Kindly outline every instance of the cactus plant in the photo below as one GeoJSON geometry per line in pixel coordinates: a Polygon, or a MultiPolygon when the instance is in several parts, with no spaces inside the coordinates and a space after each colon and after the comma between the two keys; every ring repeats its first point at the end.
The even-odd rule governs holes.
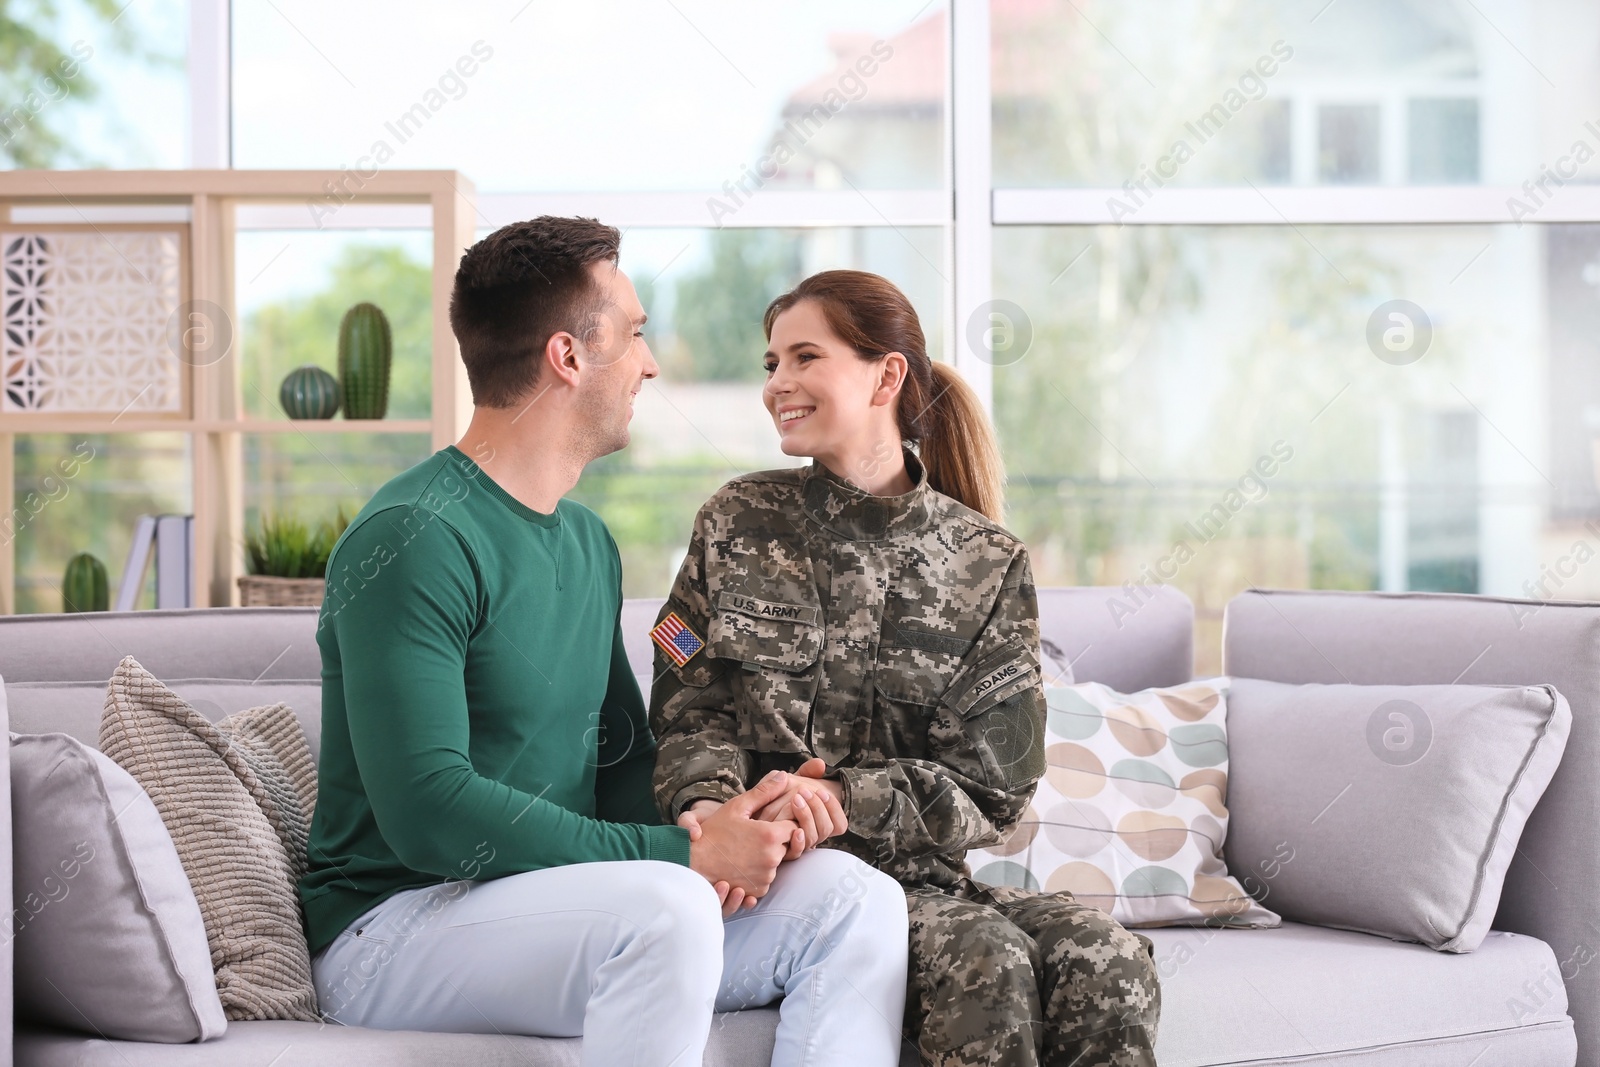
{"type": "Polygon", "coordinates": [[[109,588],[106,568],[98,558],[88,552],[80,552],[71,558],[67,565],[62,583],[63,611],[70,612],[105,611],[109,609],[109,588]]]}
{"type": "Polygon", "coordinates": [[[338,371],[347,419],[381,419],[386,412],[391,369],[392,341],[389,323],[383,312],[372,303],[358,303],[347,311],[340,325],[338,344],[338,371]]]}
{"type": "Polygon", "coordinates": [[[285,377],[280,388],[280,401],[285,412],[293,419],[329,419],[337,412],[341,401],[341,386],[335,378],[322,368],[308,364],[296,368],[285,377]]]}

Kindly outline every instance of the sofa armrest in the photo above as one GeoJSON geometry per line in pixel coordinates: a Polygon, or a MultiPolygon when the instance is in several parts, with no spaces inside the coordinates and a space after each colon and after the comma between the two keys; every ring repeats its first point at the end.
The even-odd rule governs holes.
{"type": "MultiPolygon", "coordinates": [[[[0,876],[0,904],[3,908],[5,931],[0,948],[0,1025],[3,1029],[3,1050],[0,1054],[0,1062],[9,1067],[12,1061],[14,1039],[14,962],[12,941],[15,928],[13,892],[13,844],[9,747],[6,760],[0,760],[0,864],[4,864],[0,876]]],[[[9,736],[10,726],[4,679],[0,676],[0,725],[9,736]]]]}
{"type": "Polygon", "coordinates": [[[1527,823],[1507,875],[1493,928],[1537,937],[1553,949],[1562,971],[1579,1046],[1578,1067],[1600,1067],[1600,966],[1589,965],[1600,955],[1600,841],[1594,827],[1600,812],[1600,777],[1593,772],[1600,759],[1600,604],[1505,599],[1473,595],[1417,593],[1397,594],[1251,590],[1229,602],[1224,622],[1224,671],[1230,675],[1291,683],[1552,685],[1567,698],[1573,718],[1562,763],[1527,823]]]}

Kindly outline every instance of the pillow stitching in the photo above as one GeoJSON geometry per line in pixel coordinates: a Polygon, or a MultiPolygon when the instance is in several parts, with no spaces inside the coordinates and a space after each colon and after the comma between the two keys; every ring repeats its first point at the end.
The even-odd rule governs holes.
{"type": "Polygon", "coordinates": [[[1510,804],[1539,746],[1546,736],[1559,706],[1559,700],[1553,687],[1545,685],[1536,687],[1543,690],[1551,697],[1550,709],[1528,747],[1512,780],[1505,791],[1491,826],[1488,838],[1475,866],[1474,886],[1464,915],[1453,934],[1444,944],[1458,944],[1464,930],[1474,919],[1480,900],[1487,865],[1496,849],[1502,825],[1510,804]]]}
{"type": "MultiPolygon", "coordinates": [[[[125,838],[120,822],[120,816],[129,809],[124,808],[122,813],[114,812],[110,822],[118,845],[140,891],[141,902],[151,917],[152,923],[160,932],[160,940],[163,950],[167,954],[172,973],[178,976],[185,995],[185,1000],[192,1015],[199,1041],[204,1041],[208,1036],[199,1006],[195,1001],[191,981],[195,979],[185,974],[179,961],[166,923],[162,921],[161,911],[151,904],[150,896],[138,865],[132,862],[133,851],[125,838]]],[[[112,810],[111,799],[104,778],[105,770],[91,757],[84,756],[92,770],[97,788],[105,802],[107,810],[112,810]]],[[[153,805],[143,787],[129,775],[139,793],[145,800],[153,805]]],[[[215,991],[215,977],[212,971],[206,975],[215,991]]],[[[179,861],[179,869],[188,885],[188,875],[179,861]]],[[[156,816],[165,832],[165,823],[156,812],[156,816]]]]}

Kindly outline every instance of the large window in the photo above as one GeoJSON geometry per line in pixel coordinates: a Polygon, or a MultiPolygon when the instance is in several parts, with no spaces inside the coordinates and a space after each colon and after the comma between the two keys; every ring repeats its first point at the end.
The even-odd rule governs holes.
{"type": "Polygon", "coordinates": [[[715,191],[731,203],[722,186],[812,188],[934,188],[943,184],[943,114],[948,62],[938,0],[925,7],[838,1],[759,6],[732,0],[548,2],[460,5],[279,0],[271,4],[240,3],[234,9],[234,164],[243,167],[346,167],[367,156],[389,167],[460,169],[487,191],[640,190],[715,191]]]}
{"type": "MultiPolygon", "coordinates": [[[[884,273],[911,294],[939,358],[954,362],[990,404],[1010,472],[1009,522],[1030,544],[1041,583],[1174,582],[1197,602],[1202,669],[1216,668],[1221,606],[1248,585],[1453,590],[1545,597],[1599,594],[1600,522],[1600,133],[1600,57],[1573,44],[1600,35],[1600,8],[1585,0],[1027,0],[752,5],[726,0],[451,5],[171,0],[119,10],[95,0],[67,0],[21,17],[60,49],[93,32],[99,94],[78,91],[30,114],[7,159],[45,165],[457,168],[477,183],[480,231],[541,212],[593,214],[624,228],[623,262],[651,313],[650,340],[664,373],[639,399],[632,448],[592,465],[574,495],[601,511],[621,543],[630,595],[661,595],[678,563],[694,510],[724,478],[786,462],[759,401],[760,312],[774,295],[816,269],[846,265],[884,273]]],[[[330,365],[339,315],[358,299],[382,305],[396,328],[393,419],[429,414],[426,214],[346,209],[331,219],[288,204],[245,217],[236,250],[242,392],[252,418],[277,419],[276,383],[302,362],[330,365]]],[[[294,507],[310,520],[356,506],[384,479],[427,454],[426,435],[398,432],[247,439],[247,512],[294,507]]],[[[42,439],[17,443],[18,497],[66,444],[42,439]]],[[[45,589],[68,546],[24,550],[19,588],[45,589]]],[[[165,442],[130,437],[116,463],[180,462],[165,442]]],[[[184,487],[161,475],[143,506],[181,508],[184,487]]]]}

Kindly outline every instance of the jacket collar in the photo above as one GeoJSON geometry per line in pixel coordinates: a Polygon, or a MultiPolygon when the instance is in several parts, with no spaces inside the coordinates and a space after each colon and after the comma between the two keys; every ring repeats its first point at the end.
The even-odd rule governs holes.
{"type": "Polygon", "coordinates": [[[835,474],[819,462],[813,461],[807,470],[803,488],[804,508],[810,517],[830,532],[849,540],[868,541],[888,539],[921,529],[932,517],[934,501],[923,466],[912,451],[903,452],[908,475],[914,483],[912,490],[899,496],[877,496],[864,490],[835,474]]]}

